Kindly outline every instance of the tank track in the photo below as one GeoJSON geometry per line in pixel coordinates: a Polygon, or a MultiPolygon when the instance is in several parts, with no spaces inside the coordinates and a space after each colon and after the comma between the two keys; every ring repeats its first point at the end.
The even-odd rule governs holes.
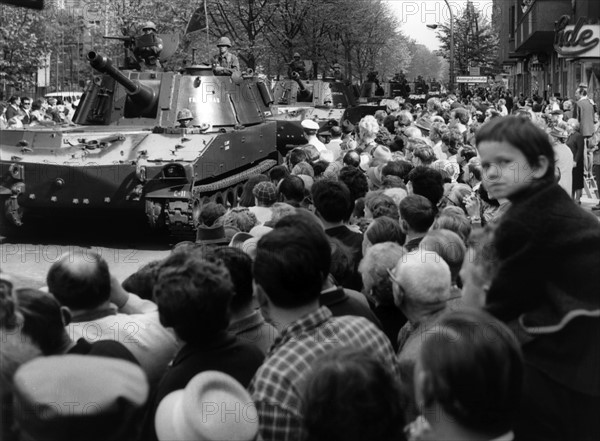
{"type": "Polygon", "coordinates": [[[201,204],[203,198],[207,197],[211,200],[221,203],[227,204],[228,200],[233,205],[237,200],[237,194],[231,191],[232,198],[228,198],[227,195],[221,194],[222,190],[227,190],[232,189],[237,185],[247,180],[252,176],[263,173],[277,165],[277,161],[273,159],[267,159],[255,166],[242,172],[221,180],[212,183],[195,186],[192,191],[193,195],[191,199],[169,199],[164,201],[164,224],[172,243],[184,241],[196,241],[196,221],[194,218],[194,204],[201,204]]]}

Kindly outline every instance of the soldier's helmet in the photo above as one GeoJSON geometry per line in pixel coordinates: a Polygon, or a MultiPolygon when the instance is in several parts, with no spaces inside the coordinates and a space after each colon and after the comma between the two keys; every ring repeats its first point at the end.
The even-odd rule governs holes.
{"type": "Polygon", "coordinates": [[[150,21],[146,21],[148,22],[145,22],[142,28],[142,30],[148,30],[146,29],[154,30],[156,33],[157,31],[156,27],[154,23],[150,21]]]}
{"type": "Polygon", "coordinates": [[[179,110],[176,117],[177,121],[184,121],[191,120],[194,118],[193,114],[190,109],[185,108],[180,110],[179,110]]]}
{"type": "Polygon", "coordinates": [[[334,69],[341,69],[341,65],[339,63],[335,63],[333,66],[334,69]]]}
{"type": "Polygon", "coordinates": [[[300,58],[300,54],[297,52],[293,54],[293,58],[300,58]]]}
{"type": "Polygon", "coordinates": [[[220,46],[224,46],[231,47],[232,45],[230,39],[227,37],[222,37],[218,40],[217,44],[218,48],[220,46]]]}

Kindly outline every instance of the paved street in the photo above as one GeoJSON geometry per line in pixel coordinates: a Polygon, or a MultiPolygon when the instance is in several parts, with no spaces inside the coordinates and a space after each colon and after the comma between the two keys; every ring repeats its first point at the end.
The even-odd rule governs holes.
{"type": "Polygon", "coordinates": [[[16,235],[8,233],[5,229],[0,230],[0,269],[14,276],[17,285],[39,288],[45,285],[45,277],[50,266],[64,253],[88,253],[93,250],[101,254],[109,264],[111,272],[121,281],[149,261],[162,258],[169,254],[169,244],[164,240],[150,234],[142,227],[134,222],[101,222],[97,220],[81,219],[69,221],[49,219],[43,222],[39,220],[25,227],[16,235]]]}

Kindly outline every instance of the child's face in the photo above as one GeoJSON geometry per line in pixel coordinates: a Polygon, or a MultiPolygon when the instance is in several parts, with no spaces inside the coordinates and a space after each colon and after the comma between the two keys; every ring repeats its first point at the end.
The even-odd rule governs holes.
{"type": "Polygon", "coordinates": [[[540,166],[532,167],[528,162],[524,154],[518,149],[511,144],[505,141],[484,141],[478,144],[478,149],[481,159],[481,163],[483,170],[483,176],[484,186],[495,199],[505,198],[509,199],[514,195],[531,185],[532,181],[541,177],[546,173],[547,166],[540,166]]]}

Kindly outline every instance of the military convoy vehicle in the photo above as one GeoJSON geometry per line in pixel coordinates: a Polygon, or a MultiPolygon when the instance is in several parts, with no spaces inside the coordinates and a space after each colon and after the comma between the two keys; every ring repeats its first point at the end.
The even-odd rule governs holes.
{"type": "Polygon", "coordinates": [[[157,230],[166,230],[176,238],[193,238],[201,204],[208,198],[227,205],[235,205],[245,182],[251,175],[266,172],[280,161],[276,145],[276,122],[265,120],[270,99],[270,90],[250,73],[216,77],[209,65],[193,65],[179,72],[118,70],[109,59],[93,51],[86,56],[97,74],[85,92],[73,117],[73,125],[27,127],[23,129],[2,131],[0,142],[0,196],[3,221],[19,226],[26,222],[28,214],[45,210],[51,216],[60,212],[78,214],[98,210],[104,214],[114,213],[114,221],[118,223],[122,212],[145,213],[149,226],[157,230]]]}
{"type": "Polygon", "coordinates": [[[305,119],[312,119],[318,122],[324,132],[329,128],[329,122],[338,122],[342,120],[346,108],[356,105],[353,89],[344,83],[331,80],[302,80],[295,71],[290,78],[276,81],[273,88],[273,102],[271,106],[271,115],[269,119],[278,121],[278,148],[285,149],[291,146],[305,143],[300,122],[305,119]]]}

